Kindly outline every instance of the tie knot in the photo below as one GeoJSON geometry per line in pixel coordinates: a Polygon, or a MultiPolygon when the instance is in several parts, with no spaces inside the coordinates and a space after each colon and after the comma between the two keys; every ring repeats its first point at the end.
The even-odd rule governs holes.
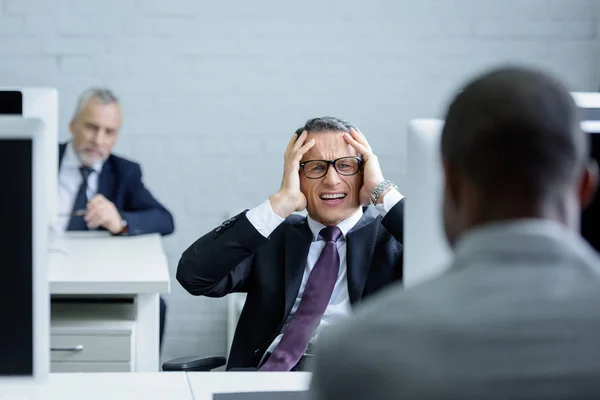
{"type": "Polygon", "coordinates": [[[323,228],[320,232],[320,236],[326,241],[331,241],[335,242],[341,237],[342,233],[340,229],[336,226],[330,226],[323,228]]]}
{"type": "Polygon", "coordinates": [[[88,178],[90,174],[94,171],[92,168],[86,166],[82,166],[78,169],[80,169],[80,172],[84,180],[87,181],[88,178]]]}

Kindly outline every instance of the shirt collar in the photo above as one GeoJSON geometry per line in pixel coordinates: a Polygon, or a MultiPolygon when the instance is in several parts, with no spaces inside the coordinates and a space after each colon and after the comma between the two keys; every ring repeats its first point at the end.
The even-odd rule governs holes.
{"type": "MultiPolygon", "coordinates": [[[[61,167],[65,167],[71,169],[77,169],[81,167],[81,164],[77,155],[73,147],[71,141],[67,142],[65,151],[61,165],[61,167]]],[[[100,174],[103,164],[104,163],[101,161],[91,166],[91,168],[98,174],[100,174]]]]}
{"type": "MultiPolygon", "coordinates": [[[[342,233],[342,237],[345,239],[346,235],[359,221],[363,215],[362,207],[359,207],[358,210],[346,219],[340,222],[337,226],[342,233]]],[[[313,241],[319,240],[319,234],[322,229],[326,227],[326,226],[316,221],[309,216],[307,218],[309,227],[313,235],[313,241]]]]}

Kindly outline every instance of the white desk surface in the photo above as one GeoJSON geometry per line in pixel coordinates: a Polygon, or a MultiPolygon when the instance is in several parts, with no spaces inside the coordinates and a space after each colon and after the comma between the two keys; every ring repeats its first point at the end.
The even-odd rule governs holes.
{"type": "Polygon", "coordinates": [[[190,386],[195,400],[213,400],[212,394],[217,393],[249,392],[272,391],[297,391],[308,390],[310,384],[311,374],[307,372],[188,372],[187,374],[190,386]]]}
{"type": "Polygon", "coordinates": [[[30,390],[24,395],[12,395],[4,396],[0,391],[0,399],[19,400],[117,400],[156,399],[183,400],[213,400],[213,394],[218,393],[281,391],[299,391],[308,390],[312,374],[305,372],[165,372],[155,373],[59,373],[49,374],[47,381],[43,385],[30,390]]]}
{"type": "Polygon", "coordinates": [[[165,373],[159,372],[157,373],[64,373],[50,374],[46,383],[36,393],[24,399],[31,400],[128,400],[149,399],[193,400],[185,372],[173,372],[165,373]]]}
{"type": "Polygon", "coordinates": [[[121,294],[166,293],[170,291],[170,279],[168,265],[159,234],[125,237],[115,237],[103,232],[76,232],[63,235],[51,235],[49,249],[49,277],[51,294],[121,294]]]}

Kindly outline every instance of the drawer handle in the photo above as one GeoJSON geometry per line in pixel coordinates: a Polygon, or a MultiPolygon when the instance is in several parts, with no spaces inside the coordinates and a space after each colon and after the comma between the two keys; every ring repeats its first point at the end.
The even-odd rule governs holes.
{"type": "Polygon", "coordinates": [[[78,346],[70,347],[51,347],[51,351],[65,351],[78,352],[83,350],[84,346],[82,345],[76,345],[78,346]]]}

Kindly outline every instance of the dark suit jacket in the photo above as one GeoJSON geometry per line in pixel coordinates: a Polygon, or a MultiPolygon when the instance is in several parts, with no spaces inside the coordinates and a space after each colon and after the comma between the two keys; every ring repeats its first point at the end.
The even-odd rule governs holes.
{"type": "MultiPolygon", "coordinates": [[[[237,326],[228,362],[227,368],[256,367],[267,348],[279,333],[292,308],[300,287],[312,238],[306,218],[292,214],[267,238],[257,231],[247,218],[244,212],[232,218],[199,239],[184,252],[179,262],[176,278],[190,294],[212,297],[221,297],[233,292],[247,292],[248,296],[237,326]]],[[[347,273],[349,297],[353,306],[390,283],[402,279],[403,231],[403,199],[382,219],[375,209],[367,208],[362,218],[346,235],[347,257],[347,273]]]]}
{"type": "MultiPolygon", "coordinates": [[[[171,213],[157,201],[145,187],[142,181],[142,172],[139,164],[111,154],[103,165],[99,180],[98,193],[103,195],[114,204],[128,224],[128,235],[135,235],[157,233],[164,235],[171,234],[174,230],[174,222],[171,213]]],[[[62,161],[67,144],[59,144],[59,168],[62,161]]]]}

